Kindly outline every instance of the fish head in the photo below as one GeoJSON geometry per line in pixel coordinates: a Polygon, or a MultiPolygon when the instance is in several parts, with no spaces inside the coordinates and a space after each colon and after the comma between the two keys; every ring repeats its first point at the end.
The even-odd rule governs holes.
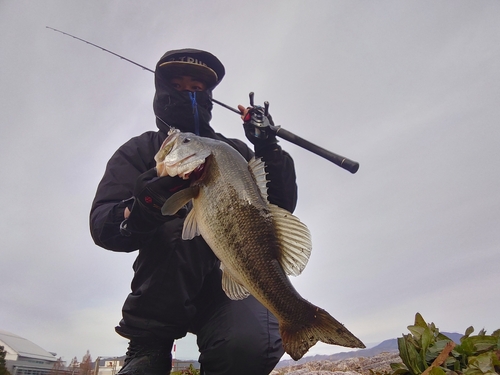
{"type": "Polygon", "coordinates": [[[160,149],[155,156],[156,166],[158,172],[158,176],[178,176],[186,180],[190,178],[192,174],[198,179],[202,174],[207,159],[212,153],[210,147],[203,140],[203,138],[191,133],[185,133],[181,132],[177,129],[172,129],[163,143],[160,149]]]}

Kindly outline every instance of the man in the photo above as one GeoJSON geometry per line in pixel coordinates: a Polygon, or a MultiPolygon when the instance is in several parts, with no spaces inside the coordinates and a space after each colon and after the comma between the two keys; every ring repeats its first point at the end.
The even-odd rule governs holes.
{"type": "MultiPolygon", "coordinates": [[[[222,290],[220,263],[203,239],[199,236],[187,242],[181,239],[183,223],[188,208],[183,209],[174,216],[161,216],[160,208],[167,198],[175,192],[188,186],[189,182],[177,177],[157,177],[154,156],[167,136],[170,127],[226,142],[250,160],[254,153],[240,140],[226,138],[211,128],[212,91],[221,81],[225,73],[224,66],[215,56],[207,52],[193,49],[168,51],[158,62],[155,72],[156,91],[153,103],[158,131],[149,131],[128,141],[118,149],[108,162],[104,175],[97,189],[90,216],[91,234],[96,244],[109,250],[123,252],[139,251],[133,267],[135,272],[131,287],[132,291],[125,301],[122,312],[123,317],[116,329],[117,333],[130,340],[124,366],[119,373],[123,375],[167,375],[171,368],[171,351],[174,340],[182,337],[191,332],[197,335],[202,371],[208,375],[250,375],[269,374],[284,352],[275,317],[252,297],[239,301],[231,301],[222,290]]],[[[293,161],[279,146],[274,135],[257,139],[250,123],[244,122],[245,134],[254,146],[256,156],[264,158],[268,175],[268,193],[270,201],[292,212],[296,205],[297,191],[293,161]]],[[[248,110],[239,105],[243,118],[248,110]]]]}

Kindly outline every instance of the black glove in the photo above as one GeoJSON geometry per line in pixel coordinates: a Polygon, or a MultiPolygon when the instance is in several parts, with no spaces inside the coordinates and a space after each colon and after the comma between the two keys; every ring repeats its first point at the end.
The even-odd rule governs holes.
{"type": "MultiPolygon", "coordinates": [[[[166,200],[176,192],[189,186],[190,180],[184,180],[177,176],[173,177],[168,176],[162,177],[158,177],[156,167],[142,174],[137,179],[135,185],[132,199],[133,203],[129,217],[122,222],[120,226],[120,231],[122,235],[129,236],[133,233],[143,233],[150,232],[163,223],[172,219],[173,216],[165,216],[161,214],[161,209],[166,200]]],[[[184,217],[186,214],[186,209],[181,209],[174,217],[184,217]]]]}
{"type": "Polygon", "coordinates": [[[274,133],[269,127],[269,125],[274,126],[274,123],[270,114],[266,116],[258,109],[251,108],[245,117],[243,125],[247,139],[253,144],[256,156],[262,156],[262,153],[266,151],[275,149],[278,142],[274,133]]]}

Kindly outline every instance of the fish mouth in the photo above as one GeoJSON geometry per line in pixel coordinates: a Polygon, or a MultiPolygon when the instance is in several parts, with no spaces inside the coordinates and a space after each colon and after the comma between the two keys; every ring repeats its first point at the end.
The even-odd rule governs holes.
{"type": "Polygon", "coordinates": [[[210,164],[212,155],[209,155],[204,161],[203,163],[199,165],[189,173],[188,174],[188,178],[193,182],[198,182],[204,179],[206,175],[208,167],[210,164]]]}
{"type": "MultiPolygon", "coordinates": [[[[164,162],[164,165],[170,170],[178,170],[177,176],[185,180],[189,179],[193,181],[197,181],[203,176],[205,168],[206,159],[202,161],[192,169],[182,170],[182,166],[189,163],[190,159],[196,158],[199,155],[195,154],[192,154],[174,163],[170,163],[164,162]]],[[[173,176],[172,174],[169,175],[173,176]]]]}
{"type": "Polygon", "coordinates": [[[203,179],[205,172],[206,161],[202,164],[201,164],[194,169],[194,170],[189,173],[188,172],[187,178],[188,178],[193,182],[197,182],[203,179]]]}

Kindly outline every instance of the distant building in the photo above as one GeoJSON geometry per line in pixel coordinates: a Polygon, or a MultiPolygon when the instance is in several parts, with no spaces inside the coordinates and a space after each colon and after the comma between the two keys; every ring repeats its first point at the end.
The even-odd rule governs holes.
{"type": "MultiPolygon", "coordinates": [[[[96,362],[94,362],[94,366],[93,375],[116,375],[121,368],[123,367],[124,363],[125,355],[120,357],[97,357],[96,362]],[[95,363],[98,363],[98,370],[96,370],[95,363]]],[[[192,365],[196,369],[200,370],[200,365],[198,361],[188,360],[181,360],[173,359],[172,367],[172,371],[179,371],[187,369],[192,365]]],[[[66,375],[64,374],[58,374],[61,375],[66,375]]]]}
{"type": "Polygon", "coordinates": [[[124,357],[119,358],[115,357],[98,357],[95,362],[98,363],[98,369],[97,371],[94,363],[94,375],[114,375],[121,369],[123,365],[123,361],[124,357]]]}
{"type": "MultiPolygon", "coordinates": [[[[39,346],[28,340],[12,333],[0,330],[0,346],[3,346],[6,353],[6,366],[11,375],[80,375],[80,363],[71,363],[69,367],[64,366],[62,363],[57,367],[58,361],[55,353],[48,352],[39,346]]],[[[120,357],[98,357],[92,365],[91,375],[116,375],[123,365],[125,356],[120,357]]],[[[173,371],[178,371],[189,368],[190,365],[197,369],[201,366],[197,361],[189,361],[177,360],[174,356],[173,363],[173,371]]]]}
{"type": "Polygon", "coordinates": [[[39,346],[26,339],[11,333],[1,330],[0,331],[0,346],[3,346],[6,353],[6,366],[11,375],[48,375],[57,361],[55,354],[48,352],[39,346]]]}
{"type": "MultiPolygon", "coordinates": [[[[98,357],[94,363],[94,369],[93,375],[116,375],[119,370],[123,367],[124,363],[125,356],[120,357],[98,357]],[[99,363],[98,370],[96,370],[95,363],[99,363]]],[[[195,369],[200,369],[200,365],[198,361],[188,360],[180,360],[174,359],[172,365],[172,371],[179,371],[188,369],[191,364],[195,369]]]]}

